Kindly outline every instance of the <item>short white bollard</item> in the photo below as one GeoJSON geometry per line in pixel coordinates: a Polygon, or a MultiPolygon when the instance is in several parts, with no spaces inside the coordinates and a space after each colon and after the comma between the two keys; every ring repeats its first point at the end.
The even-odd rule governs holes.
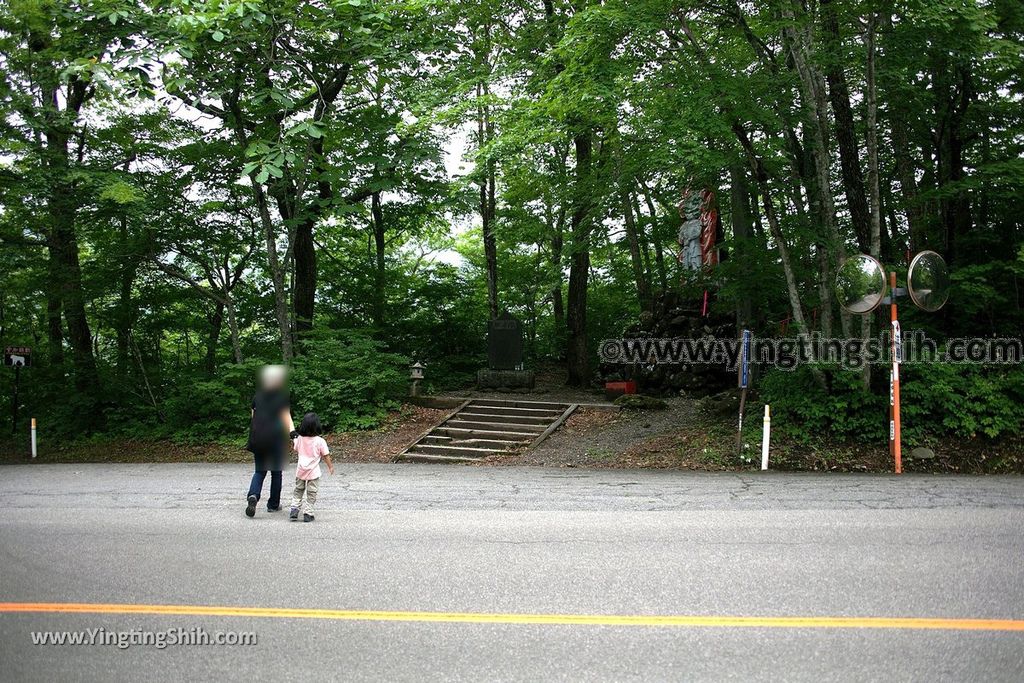
{"type": "Polygon", "coordinates": [[[763,421],[762,447],[761,456],[761,470],[763,471],[768,469],[769,446],[771,422],[769,405],[765,405],[765,409],[763,421]]]}
{"type": "Polygon", "coordinates": [[[34,460],[37,455],[37,425],[36,418],[31,418],[31,456],[34,460]]]}

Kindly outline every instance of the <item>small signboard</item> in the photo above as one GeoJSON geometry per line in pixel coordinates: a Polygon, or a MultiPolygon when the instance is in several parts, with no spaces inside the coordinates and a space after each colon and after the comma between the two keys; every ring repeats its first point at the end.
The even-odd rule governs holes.
{"type": "Polygon", "coordinates": [[[750,361],[751,339],[752,335],[750,330],[744,330],[741,338],[740,357],[738,366],[739,384],[739,388],[744,389],[748,388],[750,376],[750,361]]]}
{"type": "Polygon", "coordinates": [[[13,347],[5,347],[4,352],[4,365],[10,367],[18,368],[31,366],[31,349],[28,347],[11,346],[13,347]]]}

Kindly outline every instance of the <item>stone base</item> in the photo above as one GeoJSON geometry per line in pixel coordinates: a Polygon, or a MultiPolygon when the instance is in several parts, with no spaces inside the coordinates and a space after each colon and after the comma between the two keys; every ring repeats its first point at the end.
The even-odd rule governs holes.
{"type": "Polygon", "coordinates": [[[449,397],[423,396],[409,397],[408,402],[414,405],[432,409],[450,410],[458,407],[466,400],[463,398],[449,397]]]}
{"type": "Polygon", "coordinates": [[[480,369],[477,374],[477,386],[481,389],[533,389],[535,382],[535,376],[533,371],[523,370],[502,370],[480,369]]]}

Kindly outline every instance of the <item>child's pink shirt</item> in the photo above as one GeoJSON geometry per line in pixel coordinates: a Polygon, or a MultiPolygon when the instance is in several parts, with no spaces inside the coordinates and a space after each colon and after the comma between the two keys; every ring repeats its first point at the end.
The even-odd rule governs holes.
{"type": "Polygon", "coordinates": [[[324,455],[329,454],[329,449],[325,440],[320,436],[310,437],[299,436],[294,439],[293,446],[298,455],[298,461],[296,475],[297,479],[312,480],[320,478],[322,474],[320,463],[324,455]]]}

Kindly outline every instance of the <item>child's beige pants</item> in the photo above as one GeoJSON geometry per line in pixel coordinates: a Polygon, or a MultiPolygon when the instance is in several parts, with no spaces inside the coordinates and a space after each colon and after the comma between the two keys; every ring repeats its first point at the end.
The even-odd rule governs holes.
{"type": "Polygon", "coordinates": [[[296,478],[292,501],[291,508],[299,508],[303,502],[303,494],[305,494],[305,500],[304,513],[308,514],[312,514],[317,497],[319,484],[319,478],[310,480],[305,480],[300,478],[296,478]]]}

